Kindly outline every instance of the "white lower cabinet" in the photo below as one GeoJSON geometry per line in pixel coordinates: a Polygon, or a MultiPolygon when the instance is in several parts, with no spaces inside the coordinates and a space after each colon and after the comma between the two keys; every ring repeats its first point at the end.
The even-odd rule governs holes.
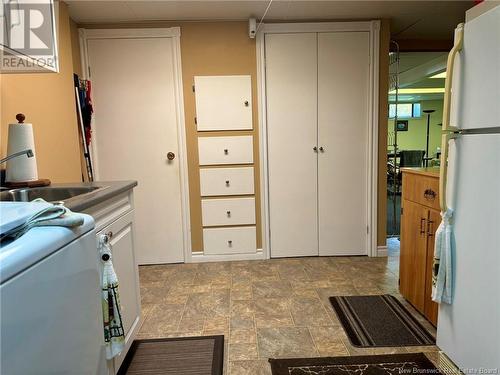
{"type": "Polygon", "coordinates": [[[113,265],[118,278],[122,319],[125,333],[125,348],[123,352],[108,363],[109,374],[116,374],[140,328],[141,307],[140,302],[138,268],[135,255],[134,240],[134,221],[133,198],[132,191],[117,196],[85,210],[84,212],[93,216],[96,221],[96,244],[98,245],[100,236],[106,234],[110,240],[113,265]]]}

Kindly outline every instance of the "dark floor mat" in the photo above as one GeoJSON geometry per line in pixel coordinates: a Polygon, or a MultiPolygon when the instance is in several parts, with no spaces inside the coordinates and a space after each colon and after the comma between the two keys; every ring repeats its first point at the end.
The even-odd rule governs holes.
{"type": "Polygon", "coordinates": [[[224,336],[208,336],[204,337],[193,337],[138,340],[134,341],[118,372],[118,375],[175,375],[222,375],[223,369],[224,336]]]}
{"type": "Polygon", "coordinates": [[[372,295],[368,296],[342,296],[330,297],[330,301],[347,335],[354,346],[361,347],[393,347],[406,346],[435,345],[435,339],[411,314],[396,298],[390,295],[372,295]]]}
{"type": "Polygon", "coordinates": [[[370,356],[355,356],[339,357],[284,359],[270,359],[272,375],[309,375],[313,374],[330,375],[393,375],[416,374],[442,374],[423,353],[410,353],[408,354],[378,355],[370,356]]]}

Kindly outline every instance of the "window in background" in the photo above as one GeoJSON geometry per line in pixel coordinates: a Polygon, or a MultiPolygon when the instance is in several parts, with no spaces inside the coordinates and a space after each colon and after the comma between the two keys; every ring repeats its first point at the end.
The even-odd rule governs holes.
{"type": "MultiPolygon", "coordinates": [[[[398,118],[416,118],[421,117],[421,103],[399,103],[397,106],[398,118]]],[[[394,118],[396,114],[396,104],[392,102],[389,106],[389,118],[394,118]]]]}

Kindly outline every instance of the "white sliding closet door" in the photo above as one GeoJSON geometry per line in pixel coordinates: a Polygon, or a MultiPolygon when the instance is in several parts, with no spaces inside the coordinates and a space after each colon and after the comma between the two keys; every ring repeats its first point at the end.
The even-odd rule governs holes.
{"type": "Polygon", "coordinates": [[[265,36],[266,54],[267,119],[270,219],[271,236],[270,245],[272,257],[310,256],[318,255],[317,200],[317,155],[313,149],[317,143],[317,33],[304,33],[302,34],[269,34],[265,36]]]}
{"type": "Polygon", "coordinates": [[[318,145],[320,149],[318,157],[319,242],[319,255],[367,255],[367,202],[369,98],[369,32],[333,32],[318,34],[318,145]]]}

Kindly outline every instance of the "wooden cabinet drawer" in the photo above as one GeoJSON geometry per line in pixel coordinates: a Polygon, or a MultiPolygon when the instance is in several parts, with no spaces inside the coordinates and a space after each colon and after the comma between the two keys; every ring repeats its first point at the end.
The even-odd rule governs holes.
{"type": "Polygon", "coordinates": [[[214,168],[200,169],[200,178],[201,196],[241,195],[254,194],[254,171],[253,167],[243,167],[241,168],[214,168]]]}
{"type": "Polygon", "coordinates": [[[403,172],[402,198],[421,204],[427,207],[439,210],[440,209],[439,200],[439,178],[413,173],[403,172]]]}
{"type": "Polygon", "coordinates": [[[199,163],[201,165],[235,164],[249,164],[253,163],[253,136],[234,136],[230,137],[198,137],[199,163]]]}
{"type": "Polygon", "coordinates": [[[202,220],[203,226],[241,225],[255,224],[255,198],[251,197],[252,198],[215,199],[206,199],[202,200],[202,220]]]}
{"type": "Polygon", "coordinates": [[[234,227],[232,228],[206,228],[203,230],[204,250],[204,254],[208,255],[256,253],[256,227],[234,227]]]}

